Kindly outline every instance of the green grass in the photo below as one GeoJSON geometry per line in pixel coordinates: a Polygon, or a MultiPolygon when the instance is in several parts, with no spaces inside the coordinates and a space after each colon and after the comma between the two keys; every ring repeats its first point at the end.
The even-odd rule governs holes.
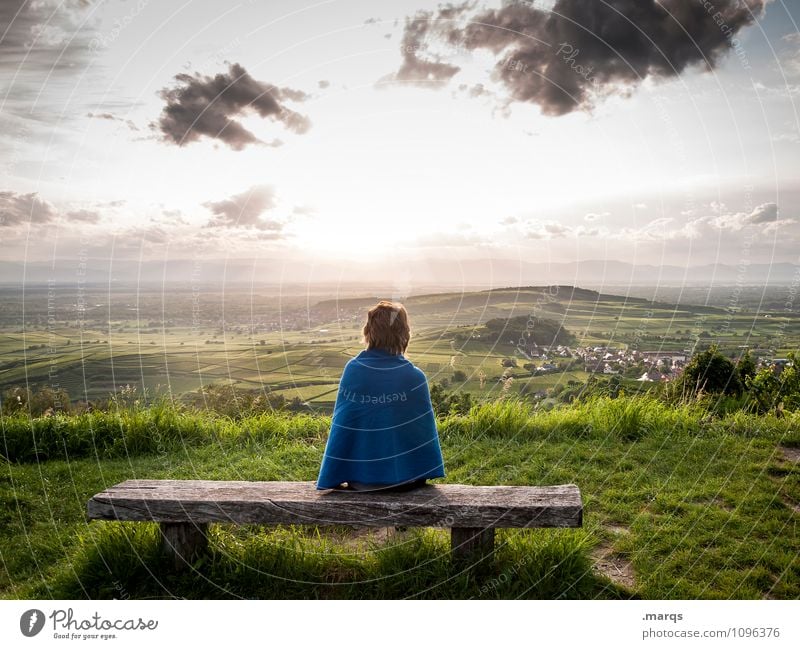
{"type": "Polygon", "coordinates": [[[156,525],[85,522],[85,501],[103,488],[129,478],[313,480],[316,476],[330,420],[324,417],[265,414],[239,421],[160,406],[65,418],[57,424],[34,420],[37,444],[52,450],[38,456],[25,450],[25,419],[5,418],[0,422],[7,443],[11,434],[22,453],[0,466],[0,595],[7,598],[242,597],[277,598],[474,598],[800,598],[800,542],[793,504],[800,502],[800,469],[777,455],[779,445],[800,447],[800,417],[758,417],[742,413],[713,418],[697,405],[668,407],[649,397],[629,397],[540,411],[510,400],[476,407],[468,416],[451,416],[439,422],[448,482],[472,484],[579,484],[585,501],[585,528],[578,530],[499,530],[495,560],[468,572],[450,564],[447,532],[440,530],[411,530],[385,541],[343,529],[300,527],[271,528],[212,526],[210,554],[184,575],[171,570],[160,555],[156,525]],[[632,565],[636,580],[632,589],[622,588],[592,569],[591,551],[601,546],[632,565]]]}

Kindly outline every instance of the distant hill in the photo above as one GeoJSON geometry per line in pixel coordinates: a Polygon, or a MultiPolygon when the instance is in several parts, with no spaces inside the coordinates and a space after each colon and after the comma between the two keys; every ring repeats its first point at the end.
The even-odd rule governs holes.
{"type": "MultiPolygon", "coordinates": [[[[545,286],[509,287],[475,291],[435,293],[407,296],[372,296],[322,300],[311,306],[311,316],[333,320],[344,313],[365,311],[382,299],[402,301],[414,317],[419,316],[445,315],[449,313],[474,314],[473,322],[485,322],[493,317],[516,317],[516,313],[557,316],[567,313],[572,303],[610,303],[622,305],[659,308],[674,308],[674,305],[638,298],[609,294],[574,286],[555,285],[545,286]]],[[[723,314],[723,309],[707,306],[692,306],[693,313],[723,314]]]]}

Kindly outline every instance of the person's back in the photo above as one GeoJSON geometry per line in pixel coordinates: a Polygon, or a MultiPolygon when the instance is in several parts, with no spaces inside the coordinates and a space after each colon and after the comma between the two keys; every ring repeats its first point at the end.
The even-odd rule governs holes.
{"type": "Polygon", "coordinates": [[[333,415],[330,433],[317,482],[317,489],[336,488],[345,483],[351,488],[364,490],[415,486],[424,483],[425,479],[445,476],[437,430],[426,378],[423,372],[403,356],[410,336],[407,317],[402,305],[382,302],[370,311],[364,333],[368,348],[347,362],[342,376],[333,415]]]}

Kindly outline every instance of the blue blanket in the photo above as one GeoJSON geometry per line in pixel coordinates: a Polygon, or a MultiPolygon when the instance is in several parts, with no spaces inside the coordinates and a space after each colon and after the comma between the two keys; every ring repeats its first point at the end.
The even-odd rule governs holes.
{"type": "Polygon", "coordinates": [[[423,372],[402,355],[394,355],[379,349],[363,350],[346,364],[339,386],[330,432],[317,482],[317,489],[334,488],[346,480],[379,485],[391,485],[422,478],[436,478],[445,476],[439,440],[426,377],[423,372]]]}

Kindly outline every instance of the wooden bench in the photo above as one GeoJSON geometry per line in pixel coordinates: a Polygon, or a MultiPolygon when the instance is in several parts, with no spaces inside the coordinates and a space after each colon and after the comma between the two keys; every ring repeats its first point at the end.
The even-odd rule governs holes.
{"type": "Polygon", "coordinates": [[[177,568],[192,563],[207,547],[207,528],[210,523],[241,524],[264,524],[342,525],[357,527],[435,527],[451,529],[451,548],[454,559],[478,560],[493,551],[495,528],[581,527],[583,509],[580,491],[576,485],[542,486],[470,486],[454,484],[429,484],[408,492],[383,493],[340,490],[317,490],[313,482],[263,482],[184,480],[128,480],[95,495],[87,504],[89,520],[150,521],[160,523],[164,548],[173,558],[177,568]]]}

